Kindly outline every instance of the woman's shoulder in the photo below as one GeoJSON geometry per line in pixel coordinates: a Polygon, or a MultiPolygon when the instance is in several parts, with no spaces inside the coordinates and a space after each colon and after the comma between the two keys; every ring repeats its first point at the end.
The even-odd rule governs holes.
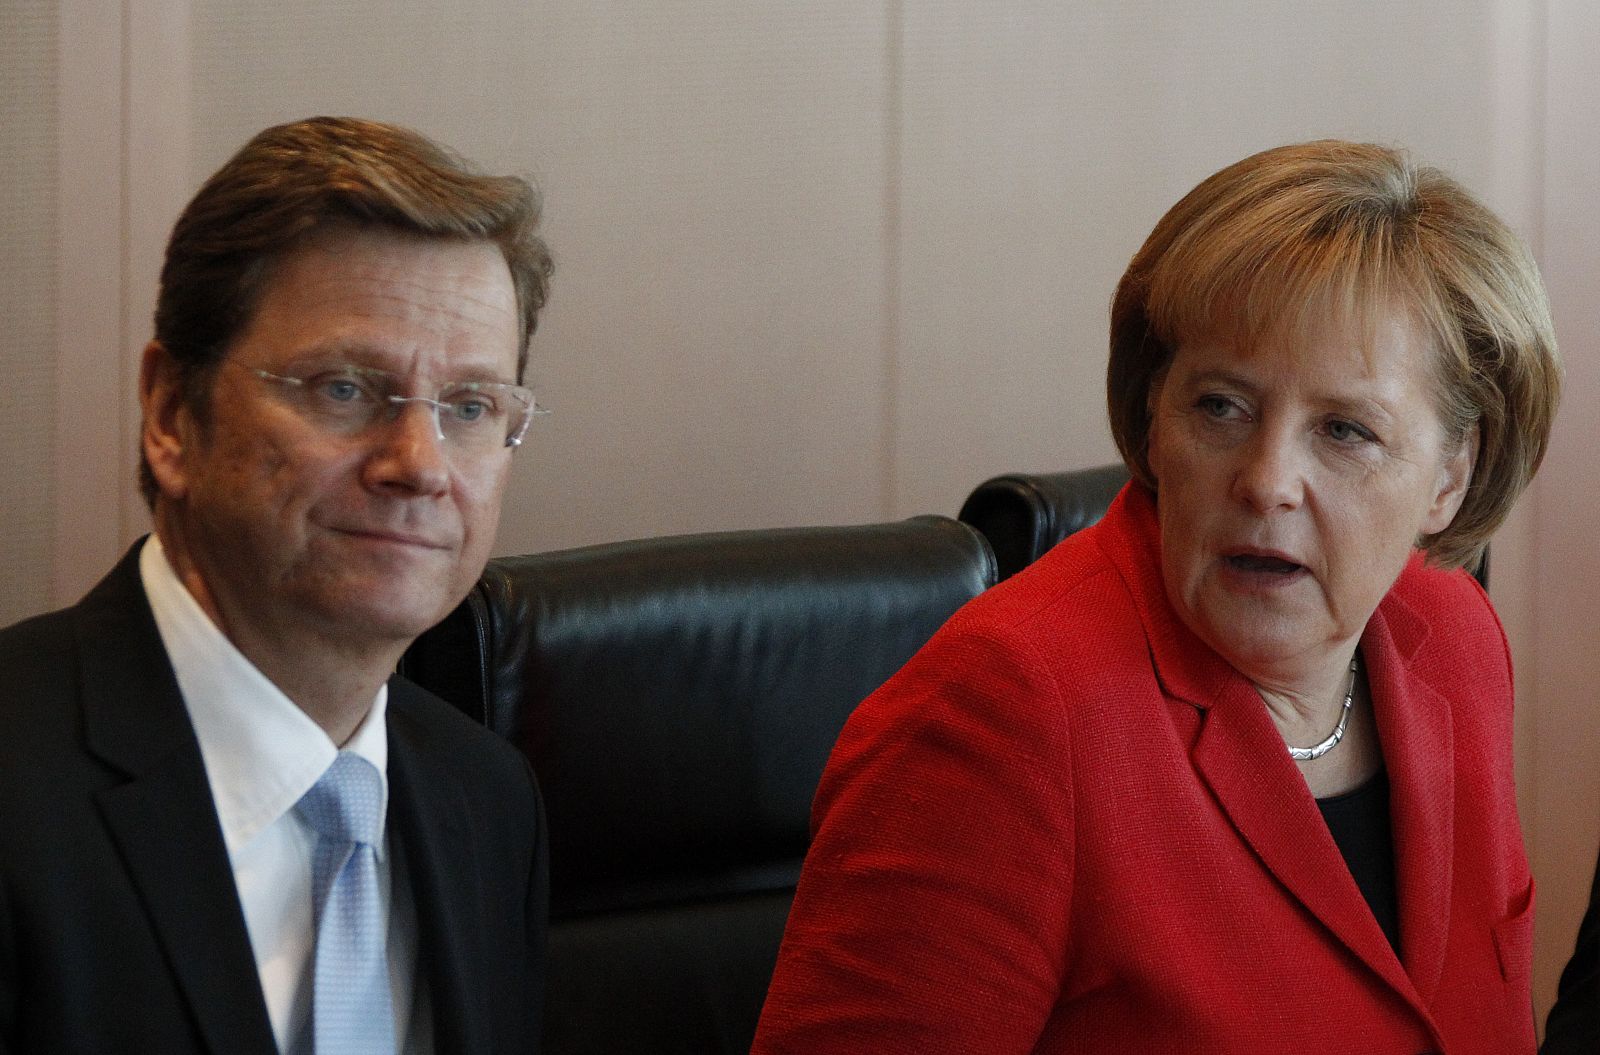
{"type": "Polygon", "coordinates": [[[1391,611],[1401,609],[1425,626],[1430,634],[1483,634],[1497,639],[1504,636],[1498,617],[1483,586],[1465,569],[1444,570],[1428,564],[1418,552],[1410,560],[1385,599],[1383,609],[1391,611]]]}
{"type": "Polygon", "coordinates": [[[970,601],[948,623],[946,629],[956,633],[1008,640],[1052,642],[1061,634],[1092,638],[1121,629],[1133,630],[1138,624],[1134,601],[1118,569],[1098,541],[1096,528],[1089,528],[1061,542],[1029,566],[970,601]]]}
{"type": "Polygon", "coordinates": [[[1017,574],[968,602],[896,673],[853,711],[836,746],[816,802],[823,812],[849,777],[893,758],[894,773],[925,763],[942,772],[950,771],[950,746],[960,744],[959,757],[987,773],[996,765],[1014,774],[1034,774],[1043,786],[1056,784],[1070,771],[1072,733],[1086,722],[1112,721],[1121,710],[1108,701],[1131,694],[1136,686],[1147,686],[1144,703],[1159,698],[1138,614],[1114,567],[1101,556],[1090,532],[1079,532],[1017,574]],[[1093,709],[1079,706],[1085,699],[1097,702],[1093,709]]]}
{"type": "Polygon", "coordinates": [[[1507,636],[1483,587],[1464,570],[1445,570],[1426,565],[1419,555],[1412,559],[1378,609],[1382,640],[1392,647],[1412,675],[1430,683],[1447,698],[1481,701],[1488,690],[1510,702],[1513,690],[1512,661],[1507,636]]]}
{"type": "Polygon", "coordinates": [[[879,705],[927,713],[928,698],[961,699],[991,715],[1019,710],[1035,716],[1064,717],[1072,699],[1085,695],[1101,698],[1107,685],[1123,690],[1148,679],[1129,676],[1149,669],[1149,648],[1139,606],[1118,568],[1096,541],[1093,528],[1065,540],[1027,568],[975,598],[960,609],[877,695],[879,705]]]}

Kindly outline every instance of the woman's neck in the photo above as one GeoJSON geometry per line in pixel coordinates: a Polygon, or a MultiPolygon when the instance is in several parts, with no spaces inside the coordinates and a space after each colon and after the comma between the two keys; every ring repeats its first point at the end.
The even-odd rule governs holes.
{"type": "Polygon", "coordinates": [[[1289,747],[1306,748],[1321,744],[1343,723],[1343,733],[1335,744],[1317,757],[1296,762],[1314,797],[1321,798],[1348,792],[1366,782],[1382,768],[1382,754],[1370,692],[1358,659],[1352,669],[1348,659],[1336,675],[1319,677],[1314,688],[1278,688],[1256,683],[1257,691],[1284,741],[1286,752],[1289,747]],[[1346,698],[1350,703],[1346,718],[1346,698]]]}

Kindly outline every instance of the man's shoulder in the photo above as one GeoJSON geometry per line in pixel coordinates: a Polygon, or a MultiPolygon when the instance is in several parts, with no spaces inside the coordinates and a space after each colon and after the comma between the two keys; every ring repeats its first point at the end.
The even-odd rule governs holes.
{"type": "Polygon", "coordinates": [[[0,793],[8,816],[18,797],[18,788],[39,780],[60,781],[54,767],[78,753],[79,712],[71,698],[79,679],[70,609],[31,618],[0,630],[0,793]]]}
{"type": "Polygon", "coordinates": [[[543,801],[529,762],[510,742],[476,722],[439,697],[396,674],[389,682],[388,716],[391,780],[399,770],[409,791],[405,799],[426,814],[443,809],[468,817],[485,852],[514,854],[543,840],[543,801]]]}
{"type": "Polygon", "coordinates": [[[37,714],[40,697],[58,692],[61,687],[75,682],[76,660],[76,634],[74,626],[74,609],[67,608],[26,619],[0,630],[0,723],[9,724],[12,720],[37,714]]]}
{"type": "MultiPolygon", "coordinates": [[[[137,564],[142,539],[133,545],[120,561],[81,599],[72,605],[29,618],[0,629],[0,674],[9,679],[17,672],[43,665],[57,665],[76,649],[84,620],[100,619],[93,632],[101,635],[108,628],[119,633],[126,632],[130,624],[147,635],[154,633],[154,624],[143,596],[137,564]]],[[[103,636],[94,639],[94,646],[115,649],[123,647],[121,640],[105,640],[103,636]]]]}
{"type": "Polygon", "coordinates": [[[507,740],[469,717],[456,707],[398,673],[389,679],[389,712],[392,732],[414,751],[450,765],[487,765],[492,773],[524,780],[528,767],[523,755],[507,740]]]}
{"type": "Polygon", "coordinates": [[[15,662],[24,661],[41,650],[55,649],[72,639],[72,617],[74,609],[69,607],[27,618],[0,629],[0,668],[15,662]]]}

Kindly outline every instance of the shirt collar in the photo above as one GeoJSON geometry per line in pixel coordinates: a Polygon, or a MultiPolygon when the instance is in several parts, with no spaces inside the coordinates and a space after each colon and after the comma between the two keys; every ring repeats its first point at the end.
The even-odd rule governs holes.
{"type": "MultiPolygon", "coordinates": [[[[142,548],[139,565],[142,582],[195,732],[230,857],[297,804],[333,762],[340,750],[317,724],[260,671],[226,637],[176,576],[157,536],[151,535],[142,548]]],[[[387,685],[382,685],[362,722],[342,749],[360,754],[375,766],[380,774],[384,814],[388,797],[386,714],[387,685]]]]}

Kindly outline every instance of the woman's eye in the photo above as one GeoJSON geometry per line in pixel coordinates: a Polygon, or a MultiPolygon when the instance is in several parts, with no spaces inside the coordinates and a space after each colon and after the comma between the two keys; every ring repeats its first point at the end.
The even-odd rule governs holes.
{"type": "Polygon", "coordinates": [[[1235,414],[1239,408],[1230,400],[1220,395],[1207,395],[1200,398],[1197,402],[1199,409],[1210,418],[1219,419],[1225,419],[1235,414]]]}
{"type": "Polygon", "coordinates": [[[1366,441],[1373,438],[1370,432],[1355,423],[1340,419],[1334,419],[1327,422],[1325,428],[1328,436],[1335,441],[1341,443],[1353,443],[1366,441]]]}

